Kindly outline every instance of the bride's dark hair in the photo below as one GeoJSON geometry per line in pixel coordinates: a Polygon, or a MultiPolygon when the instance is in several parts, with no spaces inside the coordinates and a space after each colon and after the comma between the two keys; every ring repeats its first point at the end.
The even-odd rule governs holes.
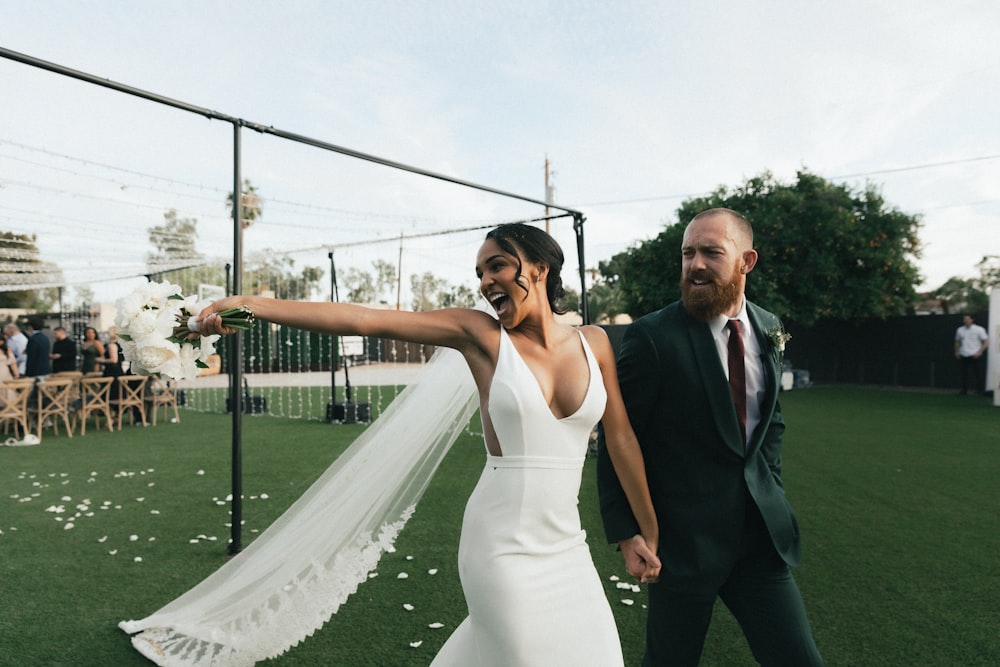
{"type": "Polygon", "coordinates": [[[547,266],[546,293],[550,307],[555,314],[563,314],[567,310],[558,306],[558,302],[565,294],[561,273],[565,255],[558,243],[547,233],[535,227],[521,223],[505,223],[493,229],[486,235],[486,239],[493,239],[505,252],[519,258],[515,281],[527,294],[529,288],[523,281],[522,270],[523,260],[547,266]]]}

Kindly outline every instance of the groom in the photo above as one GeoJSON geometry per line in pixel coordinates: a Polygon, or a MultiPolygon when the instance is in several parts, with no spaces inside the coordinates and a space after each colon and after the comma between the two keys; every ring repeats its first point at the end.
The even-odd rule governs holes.
{"type": "MultiPolygon", "coordinates": [[[[618,360],[619,379],[629,416],[642,448],[652,497],[660,527],[661,578],[649,588],[645,667],[698,665],[716,597],[721,598],[742,627],[754,656],[763,665],[822,666],[798,588],[788,568],[800,562],[799,524],[784,494],[781,476],[781,449],[784,426],[777,397],[785,335],[777,317],[744,299],[746,279],[758,259],[749,222],[730,209],[711,209],[695,216],[685,230],[682,245],[682,300],[634,321],[625,332],[618,360]]],[[[641,572],[641,560],[629,546],[638,529],[603,446],[599,452],[598,480],[603,521],[609,541],[620,545],[630,573],[641,572]]]]}

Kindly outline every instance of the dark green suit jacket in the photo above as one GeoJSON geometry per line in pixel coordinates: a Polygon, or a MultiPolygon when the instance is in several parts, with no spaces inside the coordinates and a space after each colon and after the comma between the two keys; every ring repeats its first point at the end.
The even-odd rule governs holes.
{"type": "MultiPolygon", "coordinates": [[[[690,317],[679,301],[635,321],[625,332],[618,358],[619,379],[629,417],[643,451],[649,485],[660,528],[661,581],[695,585],[721,581],[730,570],[744,542],[748,503],[755,503],[777,552],[792,567],[800,561],[800,542],[797,521],[785,496],[781,478],[781,450],[784,427],[778,399],[781,371],[781,352],[772,341],[771,332],[782,330],[778,317],[748,302],[747,311],[761,350],[765,387],[759,398],[761,419],[745,450],[728,382],[709,326],[690,317]]],[[[638,527],[603,446],[599,450],[598,478],[602,516],[608,541],[614,543],[638,533],[638,527]]]]}

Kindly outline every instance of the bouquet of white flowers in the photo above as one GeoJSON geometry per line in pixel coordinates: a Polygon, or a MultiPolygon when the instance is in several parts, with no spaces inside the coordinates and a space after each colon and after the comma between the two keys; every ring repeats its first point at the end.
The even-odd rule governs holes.
{"type": "MultiPolygon", "coordinates": [[[[215,343],[219,335],[190,337],[191,332],[197,332],[197,323],[193,320],[210,301],[199,301],[195,296],[183,297],[179,286],[166,282],[148,282],[129,295],[117,301],[115,322],[122,342],[122,351],[131,371],[136,374],[165,376],[174,379],[194,378],[200,369],[208,367],[207,358],[215,352],[215,343]]],[[[245,331],[254,324],[253,313],[247,308],[242,307],[220,312],[224,326],[245,331]]]]}

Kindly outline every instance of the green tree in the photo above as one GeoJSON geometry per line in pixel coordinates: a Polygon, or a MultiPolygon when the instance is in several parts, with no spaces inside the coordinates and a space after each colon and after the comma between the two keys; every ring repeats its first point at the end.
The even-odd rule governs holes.
{"type": "Polygon", "coordinates": [[[64,280],[62,272],[57,265],[42,260],[37,245],[37,235],[8,232],[0,232],[0,286],[7,290],[0,292],[0,308],[23,308],[31,310],[46,311],[52,310],[58,298],[58,287],[64,280]]]}
{"type": "Polygon", "coordinates": [[[343,283],[346,289],[346,301],[351,303],[366,304],[370,304],[375,302],[377,291],[374,278],[370,272],[360,270],[354,267],[350,267],[344,272],[343,283]]]}
{"type": "MultiPolygon", "coordinates": [[[[249,179],[244,179],[241,195],[241,219],[244,230],[262,217],[262,210],[263,200],[258,193],[256,188],[249,179]]],[[[233,208],[233,194],[230,192],[227,196],[227,206],[231,216],[233,208]]]]}
{"type": "Polygon", "coordinates": [[[199,284],[209,282],[222,285],[224,269],[221,265],[215,267],[206,275],[204,256],[197,251],[197,218],[181,218],[175,209],[170,209],[164,213],[164,224],[151,227],[148,232],[150,245],[155,249],[147,255],[147,265],[149,274],[157,279],[169,281],[180,286],[183,294],[196,294],[199,284]]]}
{"type": "Polygon", "coordinates": [[[428,311],[437,308],[437,297],[440,292],[447,288],[447,281],[441,278],[435,276],[429,272],[425,272],[422,274],[411,274],[412,307],[413,311],[428,311]]]}
{"type": "Polygon", "coordinates": [[[916,301],[915,287],[920,275],[913,261],[919,257],[918,218],[887,206],[877,188],[870,184],[857,192],[845,185],[837,185],[806,171],[799,172],[795,183],[781,184],[768,172],[732,189],[722,186],[708,196],[687,200],[677,209],[678,222],[668,226],[659,236],[615,256],[600,267],[608,282],[620,286],[628,313],[639,317],[680,297],[681,249],[684,227],[697,212],[716,207],[728,207],[743,214],[753,223],[756,247],[762,258],[748,280],[747,297],[783,317],[806,326],[824,318],[845,320],[879,318],[906,313],[916,301]]]}
{"type": "Polygon", "coordinates": [[[73,301],[74,306],[80,310],[89,310],[96,302],[93,289],[88,285],[79,285],[74,288],[75,297],[73,301]]]}
{"type": "Polygon", "coordinates": [[[394,265],[384,260],[378,259],[372,262],[375,274],[352,267],[345,270],[342,282],[346,289],[346,301],[353,303],[372,304],[376,303],[387,304],[389,294],[395,291],[396,281],[396,269],[394,265]]]}
{"type": "Polygon", "coordinates": [[[620,282],[612,285],[606,280],[597,280],[588,291],[588,310],[592,321],[596,323],[609,323],[618,315],[626,312],[624,306],[624,299],[620,289],[620,282]]]}
{"type": "Polygon", "coordinates": [[[463,285],[452,285],[446,280],[435,276],[429,272],[411,275],[412,307],[413,311],[425,311],[448,307],[471,307],[475,304],[476,296],[471,289],[463,285]]]}
{"type": "Polygon", "coordinates": [[[297,270],[292,259],[288,257],[261,253],[247,259],[245,270],[244,292],[255,293],[270,291],[278,298],[296,300],[308,300],[314,293],[319,291],[319,284],[325,273],[322,268],[308,266],[297,270]]]}
{"type": "Polygon", "coordinates": [[[979,272],[979,276],[974,278],[951,277],[939,287],[931,292],[932,298],[939,300],[945,313],[960,310],[970,312],[982,312],[988,310],[991,290],[996,286],[1000,286],[1000,256],[984,256],[976,266],[979,272]]]}
{"type": "Polygon", "coordinates": [[[375,269],[375,280],[376,298],[381,303],[389,303],[391,295],[395,294],[397,283],[397,273],[396,266],[390,262],[381,259],[377,259],[372,262],[375,269]]]}

